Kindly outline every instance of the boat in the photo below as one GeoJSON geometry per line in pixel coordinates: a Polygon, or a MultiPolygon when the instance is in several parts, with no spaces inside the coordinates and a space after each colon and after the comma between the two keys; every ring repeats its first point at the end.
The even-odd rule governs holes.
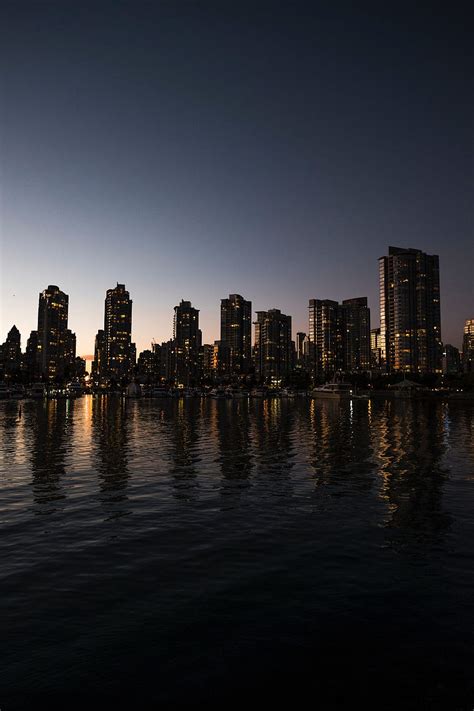
{"type": "Polygon", "coordinates": [[[315,388],[312,390],[311,394],[313,398],[324,398],[338,400],[345,400],[352,399],[354,396],[353,386],[349,383],[339,382],[331,382],[315,388]]]}
{"type": "Polygon", "coordinates": [[[250,393],[250,397],[255,398],[264,398],[266,394],[264,390],[260,388],[254,388],[250,393]]]}

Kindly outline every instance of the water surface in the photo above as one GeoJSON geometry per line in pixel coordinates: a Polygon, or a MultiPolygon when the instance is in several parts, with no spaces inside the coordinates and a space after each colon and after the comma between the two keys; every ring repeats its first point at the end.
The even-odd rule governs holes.
{"type": "Polygon", "coordinates": [[[234,702],[249,703],[263,692],[267,703],[309,704],[315,708],[344,708],[361,700],[379,708],[471,709],[474,705],[473,681],[474,579],[474,407],[471,403],[355,401],[351,404],[300,399],[259,401],[163,400],[123,401],[115,396],[85,397],[73,401],[21,402],[0,402],[1,710],[36,707],[41,701],[51,708],[133,707],[156,708],[161,704],[203,703],[220,707],[234,702]]]}

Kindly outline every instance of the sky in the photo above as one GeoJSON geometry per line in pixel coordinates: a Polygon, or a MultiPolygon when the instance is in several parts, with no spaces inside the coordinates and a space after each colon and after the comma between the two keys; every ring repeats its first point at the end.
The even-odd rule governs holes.
{"type": "Polygon", "coordinates": [[[356,4],[252,2],[21,2],[3,2],[0,16],[1,342],[14,322],[22,333],[22,347],[36,325],[38,293],[54,283],[69,295],[69,327],[77,334],[77,354],[92,354],[95,332],[103,326],[105,290],[124,282],[133,300],[133,336],[139,351],[171,337],[173,308],[183,298],[199,309],[204,343],[219,338],[220,299],[237,292],[252,301],[253,311],[277,308],[293,316],[293,331],[306,330],[309,298],[336,299],[368,295],[373,327],[378,326],[378,259],[391,245],[417,248],[440,256],[443,341],[460,346],[464,319],[474,317],[472,45],[467,18],[456,7],[440,12],[393,5],[391,13],[380,3],[370,9],[356,4]]]}

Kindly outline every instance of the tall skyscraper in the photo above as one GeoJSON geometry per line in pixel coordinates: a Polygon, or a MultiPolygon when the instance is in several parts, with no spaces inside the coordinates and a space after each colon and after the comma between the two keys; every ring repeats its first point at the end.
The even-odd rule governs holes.
{"type": "Polygon", "coordinates": [[[382,356],[389,371],[401,371],[413,373],[434,373],[441,372],[442,345],[441,340],[439,267],[439,255],[429,255],[419,250],[394,247],[389,247],[389,254],[379,259],[381,337],[382,343],[382,356]]]}
{"type": "Polygon", "coordinates": [[[309,337],[313,376],[329,376],[337,371],[350,372],[362,371],[370,369],[370,311],[368,307],[366,296],[344,300],[341,305],[337,301],[312,299],[309,302],[309,337]]]}
{"type": "Polygon", "coordinates": [[[369,370],[371,366],[370,335],[370,310],[368,306],[367,297],[359,297],[350,299],[343,300],[339,310],[341,322],[342,368],[346,372],[353,372],[369,370]]]}
{"type": "Polygon", "coordinates": [[[228,298],[221,300],[221,336],[220,340],[222,344],[226,344],[230,352],[230,370],[232,374],[239,374],[248,372],[251,364],[251,302],[245,300],[240,294],[230,294],[228,298]]]}
{"type": "Polygon", "coordinates": [[[180,304],[175,307],[173,330],[173,336],[175,343],[175,382],[180,385],[190,385],[196,382],[199,376],[199,351],[202,339],[201,332],[199,328],[199,310],[192,307],[191,302],[182,300],[180,304]]]}
{"type": "Polygon", "coordinates": [[[269,384],[279,384],[288,377],[291,371],[293,348],[291,335],[292,327],[292,317],[284,314],[278,309],[272,309],[268,311],[258,311],[255,326],[255,338],[254,353],[256,374],[260,379],[269,384]]]}
{"type": "Polygon", "coordinates": [[[98,379],[105,375],[105,337],[104,330],[99,329],[97,333],[95,338],[94,353],[94,358],[92,366],[92,375],[94,379],[98,379]]]}
{"type": "Polygon", "coordinates": [[[69,370],[69,374],[73,372],[75,367],[76,353],[76,335],[68,328],[66,332],[65,351],[65,356],[66,366],[69,370]]]}
{"type": "Polygon", "coordinates": [[[68,296],[55,285],[50,285],[39,295],[38,318],[38,340],[37,353],[39,372],[43,377],[50,381],[54,381],[63,377],[66,364],[66,360],[68,313],[68,296]]]}
{"type": "Polygon", "coordinates": [[[474,373],[474,319],[467,319],[465,322],[463,338],[462,357],[463,370],[467,373],[474,373]]]}
{"type": "Polygon", "coordinates": [[[308,335],[311,346],[312,370],[314,375],[326,375],[340,369],[342,360],[339,309],[338,301],[311,299],[309,303],[309,326],[308,335]]]}
{"type": "Polygon", "coordinates": [[[134,362],[134,347],[131,341],[132,319],[132,301],[124,284],[118,284],[115,288],[107,290],[105,302],[104,337],[104,361],[105,371],[102,375],[117,380],[129,376],[134,362]]]}

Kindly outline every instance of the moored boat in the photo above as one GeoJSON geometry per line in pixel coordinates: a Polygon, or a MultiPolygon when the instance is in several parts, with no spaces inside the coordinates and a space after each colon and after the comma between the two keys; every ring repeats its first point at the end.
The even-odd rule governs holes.
{"type": "Polygon", "coordinates": [[[338,400],[342,400],[351,399],[353,396],[353,387],[351,383],[337,382],[333,382],[331,383],[327,383],[312,390],[311,394],[313,398],[322,398],[338,400]]]}

